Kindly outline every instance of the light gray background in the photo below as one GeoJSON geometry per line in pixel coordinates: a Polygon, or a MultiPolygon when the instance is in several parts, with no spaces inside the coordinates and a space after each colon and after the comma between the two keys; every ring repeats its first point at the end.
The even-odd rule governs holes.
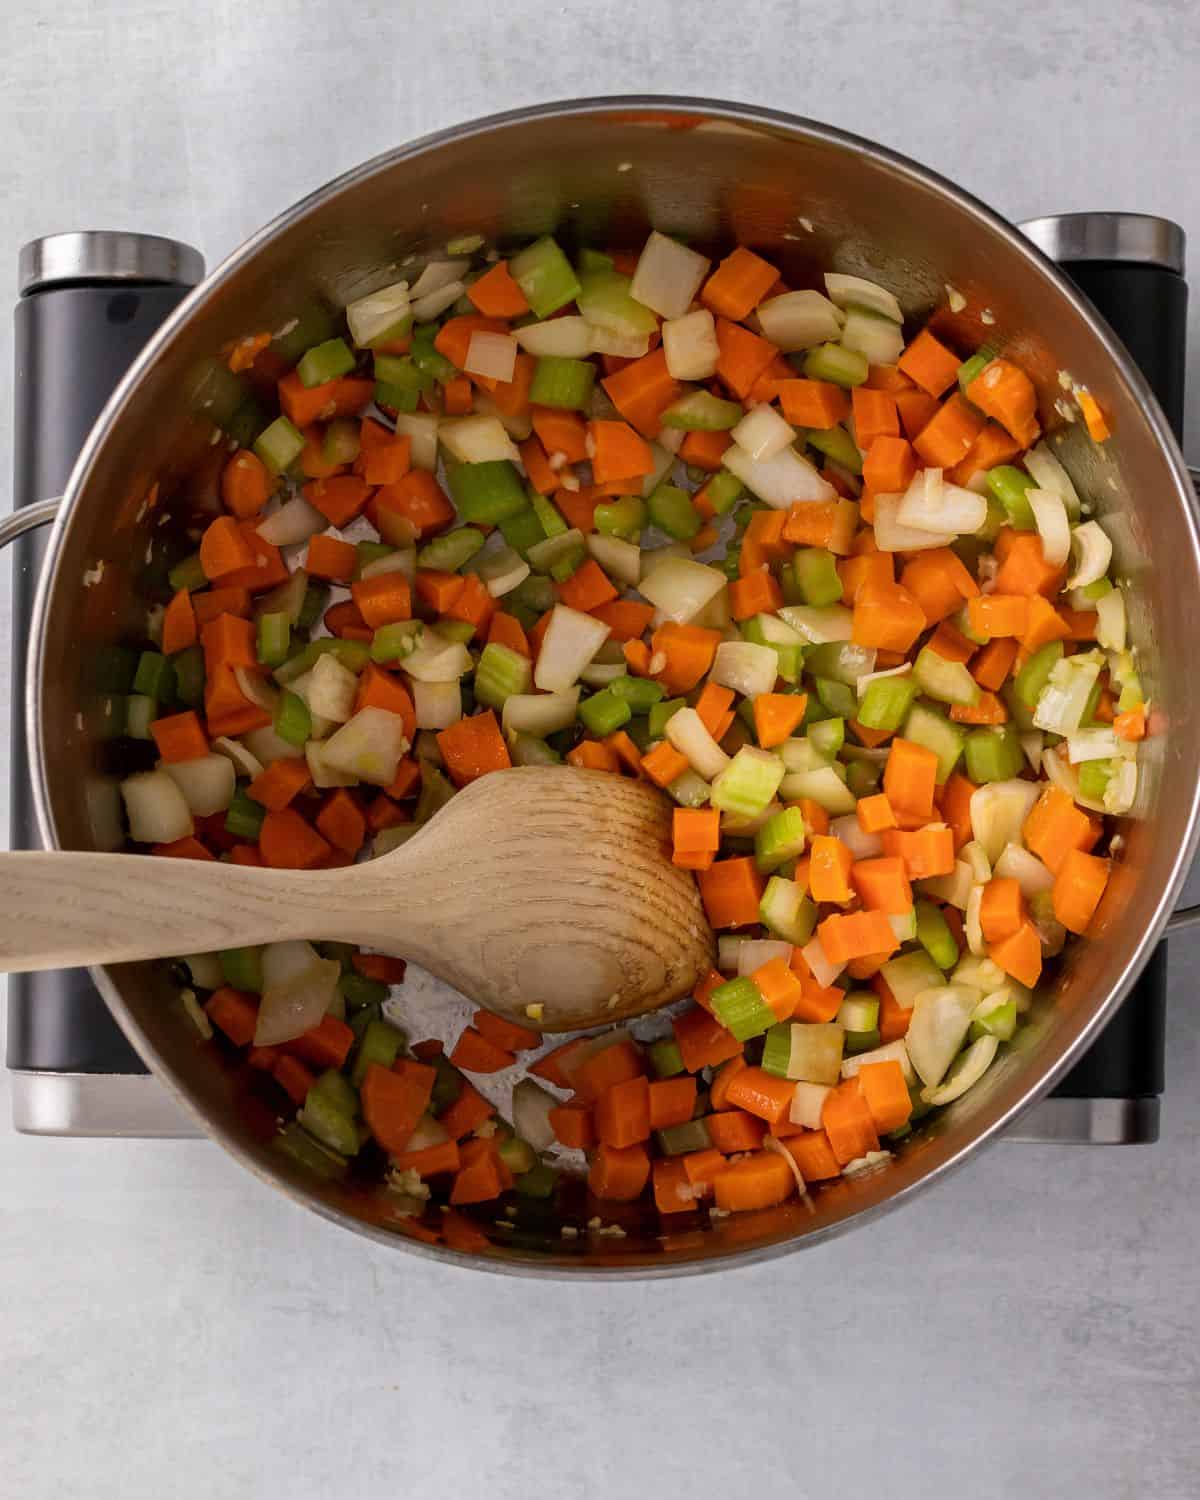
{"type": "MultiPolygon", "coordinates": [[[[908,1497],[1186,1497],[1200,1492],[1197,1391],[1200,1069],[1193,998],[1194,946],[1173,952],[1168,1097],[1160,1146],[1110,1152],[1001,1146],[878,1228],[756,1271],[669,1283],[565,1287],[450,1272],[358,1243],[268,1193],[207,1143],[46,1142],[13,1135],[0,1085],[0,1492],[26,1497],[378,1497],[430,1491],[489,1500],[766,1493],[908,1497]]],[[[0,67],[0,276],[12,288],[19,242],[57,229],[129,226],[188,239],[215,261],[288,203],[375,152],[463,118],[550,98],[644,89],[720,95],[794,110],[871,135],[932,165],[1015,218],[1069,209],[1127,208],[1176,216],[1200,246],[1200,182],[1193,153],[1200,74],[1200,20],[1190,0],[1008,0],[1008,4],[656,0],[614,4],[507,0],[289,5],[278,0],[56,4],[26,0],[9,16],[0,67]]],[[[1193,323],[1192,433],[1200,394],[1200,339],[1193,323]]],[[[10,449],[11,401],[0,400],[0,452],[10,449]]],[[[12,369],[8,322],[0,324],[0,373],[12,369]]],[[[7,745],[7,686],[0,681],[0,745],[7,745]]]]}

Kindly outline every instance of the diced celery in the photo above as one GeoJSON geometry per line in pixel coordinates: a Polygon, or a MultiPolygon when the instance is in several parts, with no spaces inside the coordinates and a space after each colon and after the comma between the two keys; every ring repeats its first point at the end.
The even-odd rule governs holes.
{"type": "Polygon", "coordinates": [[[667,723],[674,714],[688,705],[685,698],[675,698],[654,704],[650,707],[648,728],[650,740],[661,739],[665,733],[667,723]]]}
{"type": "Polygon", "coordinates": [[[320,1092],[314,1083],[297,1115],[297,1121],[322,1144],[341,1155],[350,1156],[356,1154],[359,1147],[359,1136],[354,1118],[331,1102],[327,1094],[320,1092]]]}
{"type": "Polygon", "coordinates": [[[287,658],[291,644],[291,629],[289,615],[285,612],[263,614],[258,620],[257,631],[257,655],[260,662],[272,668],[281,665],[287,658]]]}
{"type": "Polygon", "coordinates": [[[777,1077],[787,1078],[791,1056],[792,1036],[792,1029],[790,1024],[785,1023],[771,1026],[765,1034],[761,1067],[767,1072],[777,1077]]]}
{"type": "Polygon", "coordinates": [[[585,247],[579,250],[577,258],[577,266],[578,272],[581,277],[588,274],[614,270],[614,263],[610,255],[585,247]]]}
{"type": "Polygon", "coordinates": [[[879,999],[870,991],[855,991],[848,993],[840,1006],[835,1019],[847,1033],[868,1033],[876,1030],[879,1016],[879,999]]]}
{"type": "Polygon", "coordinates": [[[1014,727],[1008,724],[974,729],[967,735],[965,747],[966,773],[969,779],[979,785],[990,782],[1007,780],[1017,777],[1025,764],[1018,733],[1014,727]]]}
{"type": "Polygon", "coordinates": [[[659,1152],[665,1156],[677,1156],[711,1148],[712,1144],[707,1125],[703,1117],[655,1130],[654,1136],[659,1152]]]}
{"type": "Polygon", "coordinates": [[[509,263],[509,270],[537,318],[543,319],[577,298],[582,288],[576,273],[555,240],[549,236],[544,236],[517,254],[509,263]]]}
{"type": "Polygon", "coordinates": [[[505,459],[472,464],[457,464],[447,470],[447,479],[452,497],[460,514],[465,521],[493,524],[524,509],[528,501],[519,476],[512,463],[505,459]]]}
{"type": "Polygon", "coordinates": [[[1029,531],[1037,530],[1033,511],[1027,496],[1027,491],[1036,486],[1031,478],[1011,465],[1000,465],[986,472],[986,481],[989,492],[1001,505],[1006,513],[1009,525],[1018,530],[1029,531]]]}
{"type": "Polygon", "coordinates": [[[386,543],[363,540],[355,544],[356,559],[354,575],[355,581],[361,580],[367,567],[385,557],[392,556],[397,549],[386,543]]]}
{"type": "Polygon", "coordinates": [[[722,468],[708,479],[703,488],[703,495],[716,514],[726,514],[744,494],[744,486],[741,480],[727,469],[722,468]]]}
{"type": "Polygon", "coordinates": [[[602,738],[622,727],[633,716],[629,702],[615,695],[609,687],[601,691],[593,694],[579,704],[578,714],[581,721],[591,734],[602,738]]]}
{"type": "Polygon", "coordinates": [[[834,383],[846,387],[860,386],[867,378],[869,373],[869,362],[864,355],[844,348],[839,344],[827,342],[810,350],[804,355],[800,368],[806,378],[834,383]]]}
{"type": "Polygon", "coordinates": [[[805,439],[810,446],[855,474],[862,474],[863,457],[856,444],[845,429],[839,425],[828,429],[809,429],[804,432],[805,439]]]}
{"type": "Polygon", "coordinates": [[[765,810],[774,797],[784,776],[784,765],[778,756],[753,746],[746,745],[739,749],[727,767],[717,775],[712,784],[710,798],[712,805],[724,812],[747,818],[756,818],[765,810]]]}
{"type": "Polygon", "coordinates": [[[973,1041],[984,1035],[994,1036],[1003,1041],[1009,1041],[1015,1033],[1017,1021],[1017,1009],[1015,1000],[989,996],[978,1006],[972,1016],[968,1039],[973,1041]]]}
{"type": "Polygon", "coordinates": [[[420,370],[442,384],[447,383],[459,373],[456,366],[434,346],[439,329],[437,324],[421,324],[412,329],[411,354],[413,361],[420,370]]]}
{"type": "Polygon", "coordinates": [[[417,554],[417,564],[420,568],[452,572],[457,571],[483,548],[486,539],[481,532],[470,526],[463,526],[442,534],[420,548],[417,554]]]}
{"type": "Polygon", "coordinates": [[[253,450],[271,473],[280,474],[287,470],[303,450],[304,444],[303,436],[287,417],[280,415],[256,439],[253,450]]]}
{"type": "Polygon", "coordinates": [[[292,745],[303,746],[312,735],[312,716],[305,701],[296,694],[285,689],[281,694],[276,708],[273,727],[278,736],[292,745]]]}
{"type": "Polygon", "coordinates": [[[175,684],[175,673],[171,660],[156,651],[143,651],[139,658],[133,682],[134,692],[161,702],[173,696],[175,684]]]}
{"type": "Polygon", "coordinates": [[[914,702],[918,689],[916,681],[910,674],[876,679],[869,684],[859,704],[857,718],[862,725],[876,731],[892,733],[899,729],[914,702]]]}
{"type": "Polygon", "coordinates": [[[810,726],[807,739],[816,752],[827,760],[833,760],[842,749],[845,741],[845,719],[839,716],[816,722],[810,726]]]}
{"type": "Polygon", "coordinates": [[[650,712],[662,700],[664,691],[661,684],[652,679],[632,677],[626,674],[615,678],[608,686],[608,691],[616,697],[629,704],[632,714],[641,714],[650,712]]]}
{"type": "Polygon", "coordinates": [[[622,496],[603,504],[597,505],[593,514],[597,530],[604,535],[620,537],[636,541],[646,523],[646,505],[639,496],[622,496]]]}
{"type": "Polygon", "coordinates": [[[510,609],[515,604],[525,606],[539,616],[553,607],[556,601],[556,594],[552,583],[544,577],[531,575],[505,597],[506,608],[510,609]]]}
{"type": "Polygon", "coordinates": [[[547,498],[534,491],[530,495],[530,502],[539,522],[545,539],[550,539],[564,534],[570,529],[556,506],[547,498]]]}
{"type": "MultiPolygon", "coordinates": [[[[241,947],[221,951],[218,955],[224,983],[238,990],[261,994],[263,987],[262,952],[261,947],[241,947]]],[[[260,824],[264,810],[258,808],[260,824]]]]}
{"type": "Polygon", "coordinates": [[[714,1014],[738,1041],[744,1041],[761,1034],[776,1022],[775,1015],[750,977],[744,977],[728,981],[715,989],[711,996],[711,1006],[714,1014]]]}
{"type": "Polygon", "coordinates": [[[797,551],[792,561],[793,574],[801,597],[799,602],[812,607],[823,608],[841,601],[843,592],[842,581],[837,571],[836,560],[830,551],[819,548],[805,548],[797,551]]]}
{"type": "Polygon", "coordinates": [[[234,795],[226,812],[224,828],[227,832],[236,838],[253,842],[258,839],[265,816],[265,808],[239,789],[234,795]]]}
{"type": "Polygon", "coordinates": [[[197,707],[203,702],[205,683],[205,673],[203,653],[199,646],[192,646],[176,654],[171,658],[175,671],[175,693],[177,698],[187,706],[197,707]]]}
{"type": "Polygon", "coordinates": [[[698,807],[706,805],[709,800],[710,790],[709,785],[690,768],[668,785],[667,792],[680,807],[698,807]]]}
{"type": "MultiPolygon", "coordinates": [[[[286,1124],[271,1142],[271,1147],[290,1158],[304,1168],[306,1172],[314,1174],[323,1179],[335,1179],[345,1175],[347,1164],[345,1156],[328,1149],[311,1135],[296,1120],[286,1124]]],[[[354,1145],[357,1150],[357,1134],[354,1145]]]]}
{"type": "Polygon", "coordinates": [[[944,785],[963,754],[966,735],[941,712],[918,701],[913,704],[904,723],[904,737],[933,751],[938,757],[937,784],[944,785]]]}
{"type": "Polygon", "coordinates": [[[507,544],[523,557],[528,548],[545,539],[546,535],[534,507],[530,504],[521,510],[502,519],[499,524],[499,528],[507,544]]]}
{"type": "Polygon", "coordinates": [[[980,689],[963,662],[949,660],[927,646],[918,653],[913,669],[913,681],[923,694],[940,702],[969,706],[979,703],[980,689]]]}
{"type": "Polygon", "coordinates": [[[872,761],[855,759],[847,765],[847,787],[856,798],[861,799],[871,795],[878,791],[882,774],[880,766],[872,761]]]}
{"type": "Polygon", "coordinates": [[[516,765],[554,765],[562,763],[563,757],[543,740],[533,735],[514,730],[509,730],[507,736],[511,758],[516,765]]]}
{"type": "Polygon", "coordinates": [[[580,289],[575,299],[581,315],[591,325],[631,339],[657,332],[658,320],[653,311],[631,297],[632,278],[610,269],[606,271],[588,272],[580,277],[580,289]]]}
{"type": "Polygon", "coordinates": [[[358,458],[361,445],[359,423],[349,418],[336,418],[327,424],[322,445],[322,455],[327,463],[339,465],[351,464],[358,458]]]}
{"type": "Polygon", "coordinates": [[[841,816],[855,812],[856,800],[845,784],[845,768],[837,763],[806,772],[789,773],[782,782],[780,796],[787,801],[798,801],[808,797],[834,816],[841,816]]]}
{"type": "Polygon", "coordinates": [[[960,391],[965,395],[967,386],[982,373],[995,357],[994,352],[989,349],[982,349],[960,364],[957,373],[957,383],[960,391]]]}
{"type": "Polygon", "coordinates": [[[295,623],[300,631],[309,631],[323,614],[328,603],[329,591],[323,584],[310,581],[306,587],[302,604],[295,623]]]}
{"type": "Polygon", "coordinates": [[[844,1038],[845,1053],[851,1056],[876,1049],[881,1044],[881,1034],[877,1028],[866,1031],[856,1032],[846,1031],[844,1038]]]}
{"type": "Polygon", "coordinates": [[[827,713],[846,718],[856,717],[858,704],[853,687],[836,680],[817,676],[815,680],[817,696],[822,707],[827,713]]]}
{"type": "Polygon", "coordinates": [[[764,874],[771,874],[788,861],[797,857],[804,851],[806,832],[802,812],[798,807],[791,807],[773,815],[755,834],[755,856],[757,868],[764,874]]]}
{"type": "Polygon", "coordinates": [[[198,552],[185,558],[171,568],[168,574],[168,581],[173,591],[185,589],[191,592],[204,589],[207,585],[208,581],[198,552]]]}
{"type": "MultiPolygon", "coordinates": [[[[876,653],[875,648],[866,648],[847,640],[819,641],[806,650],[805,669],[818,678],[831,679],[855,687],[860,677],[870,674],[874,669],[876,653]]],[[[784,617],[791,621],[796,610],[788,608],[784,617]]]]}
{"type": "Polygon", "coordinates": [[[740,403],[719,398],[704,390],[694,390],[676,401],[663,412],[661,422],[665,427],[685,430],[718,431],[731,429],[745,417],[745,410],[740,403]]]}
{"type": "Polygon", "coordinates": [[[779,938],[799,947],[808,942],[816,926],[817,908],[799,884],[780,875],[771,875],[760,901],[759,914],[765,926],[779,938]]]}
{"type": "Polygon", "coordinates": [[[1104,659],[1100,652],[1091,652],[1059,660],[1053,667],[1045,686],[1039,695],[1033,718],[1035,728],[1061,735],[1070,735],[1093,714],[1098,698],[1097,689],[1100,669],[1104,659]]]}
{"type": "Polygon", "coordinates": [[[413,653],[421,639],[425,626],[419,621],[392,622],[377,629],[374,633],[370,646],[371,661],[384,665],[401,661],[413,653]]]}
{"type": "Polygon", "coordinates": [[[307,388],[312,388],[338,378],[353,370],[356,357],[342,338],[333,338],[319,344],[307,351],[297,364],[296,369],[301,382],[307,388]]]}
{"type": "Polygon", "coordinates": [[[530,390],[530,399],[534,404],[560,409],[586,410],[591,397],[595,376],[595,366],[588,361],[555,356],[542,356],[537,362],[530,390]]]}
{"type": "Polygon", "coordinates": [[[490,642],[484,647],[477,664],[474,679],[474,694],[478,702],[492,708],[502,708],[505,701],[512,695],[530,692],[532,687],[532,664],[529,658],[498,642],[490,642]]]}
{"type": "Polygon", "coordinates": [[[684,1064],[680,1048],[673,1036],[652,1043],[649,1048],[650,1061],[657,1078],[665,1078],[675,1076],[684,1071],[684,1064]]]}
{"type": "Polygon", "coordinates": [[[1054,640],[1043,645],[1034,652],[1019,670],[1013,682],[1014,691],[1019,700],[1032,712],[1055,667],[1063,659],[1064,650],[1062,640],[1054,640]]]}
{"type": "Polygon", "coordinates": [[[957,963],[959,956],[958,946],[940,908],[926,900],[918,900],[915,905],[917,939],[933,961],[943,970],[949,970],[957,963]]]}
{"type": "Polygon", "coordinates": [[[689,495],[683,490],[671,485],[660,485],[652,492],[647,503],[647,512],[650,523],[677,540],[688,541],[699,532],[703,523],[689,495]]]}
{"type": "Polygon", "coordinates": [[[1080,794],[1096,802],[1102,801],[1109,782],[1116,768],[1116,762],[1111,759],[1098,759],[1084,762],[1078,766],[1078,778],[1080,794]]]}
{"type": "Polygon", "coordinates": [[[560,1175],[554,1168],[542,1161],[536,1161],[529,1169],[515,1176],[513,1186],[516,1193],[523,1197],[540,1200],[553,1197],[560,1175]]]}
{"type": "Polygon", "coordinates": [[[901,955],[884,963],[879,970],[898,1004],[904,1009],[910,1009],[919,993],[946,983],[941,972],[922,949],[901,955]]]}
{"type": "Polygon", "coordinates": [[[498,1150],[502,1161],[514,1175],[522,1175],[534,1168],[537,1159],[532,1147],[520,1137],[514,1135],[506,1138],[500,1143],[498,1150]]]}

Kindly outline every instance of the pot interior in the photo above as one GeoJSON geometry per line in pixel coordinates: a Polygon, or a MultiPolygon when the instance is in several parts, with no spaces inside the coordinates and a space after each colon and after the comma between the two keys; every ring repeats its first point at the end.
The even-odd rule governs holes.
{"type": "MultiPolygon", "coordinates": [[[[987,341],[1019,360],[1038,385],[1043,426],[1087,503],[1111,524],[1119,575],[1130,583],[1131,633],[1161,730],[1148,744],[1139,801],[1091,941],[1076,946],[1071,960],[982,1085],[916,1131],[888,1168],[765,1212],[712,1220],[705,1213],[666,1224],[651,1209],[603,1205],[603,1220],[624,1234],[595,1237],[583,1189],[552,1206],[522,1202],[515,1220],[479,1219],[486,1245],[466,1249],[396,1216],[391,1196],[368,1183],[314,1180],[269,1147],[277,1119],[250,1070],[221,1062],[188,1021],[165,965],[117,966],[99,977],[110,1005],[141,1052],[222,1142],[254,1169],[341,1223],[393,1242],[502,1269],[642,1274],[725,1262],[819,1238],[898,1199],[945,1168],[1046,1086],[1137,973],[1190,854],[1200,737],[1181,652],[1197,595],[1197,542],[1177,454],[1146,387],[1052,268],[997,219],[948,185],[865,142],[780,116],[734,107],[658,100],[556,106],[466,127],[374,161],[312,197],[258,235],[190,297],[121,387],[85,450],[72,482],[70,513],[55,540],[35,622],[32,727],[41,816],[49,839],[68,849],[114,848],[120,838],[118,782],[126,746],[107,735],[112,648],[144,634],[146,591],[161,579],[164,544],[182,511],[210,508],[226,448],[213,419],[230,420],[229,380],[220,375],[222,347],[250,332],[324,323],[351,299],[403,275],[412,258],[439,254],[453,237],[478,233],[501,249],[551,231],[567,246],[636,247],[652,226],[719,254],[741,241],[775,261],[792,287],[816,285],[827,268],[866,275],[893,289],[914,325],[936,308],[946,338],[963,350],[987,341]],[[1088,386],[1109,418],[1114,436],[1101,447],[1058,413],[1061,370],[1088,386]],[[948,312],[947,287],[962,295],[962,311],[948,312]]],[[[419,975],[404,1002],[431,1019],[411,1036],[438,1034],[433,1015],[448,1005],[440,1030],[453,1036],[466,1004],[419,975]]]]}

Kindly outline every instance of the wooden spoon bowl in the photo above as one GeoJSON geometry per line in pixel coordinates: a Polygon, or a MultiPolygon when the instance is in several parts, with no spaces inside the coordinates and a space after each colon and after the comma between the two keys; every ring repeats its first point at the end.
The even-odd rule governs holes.
{"type": "Polygon", "coordinates": [[[551,1032],[586,1028],[646,1013],[689,993],[714,961],[714,943],[693,878],[670,862],[670,803],[648,784],[604,773],[561,767],[524,767],[491,774],[469,785],[407,843],[385,856],[336,870],[306,872],[77,852],[0,854],[0,904],[7,917],[0,935],[0,971],[117,963],[302,938],[351,942],[409,958],[480,1004],[520,1024],[551,1032]]]}

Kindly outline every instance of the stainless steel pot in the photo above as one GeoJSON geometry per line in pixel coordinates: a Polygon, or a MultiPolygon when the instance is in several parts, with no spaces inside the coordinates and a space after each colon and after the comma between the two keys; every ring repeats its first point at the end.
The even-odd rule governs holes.
{"type": "MultiPolygon", "coordinates": [[[[1200,547],[1186,468],[1145,382],[1096,315],[1045,258],[990,210],[946,181],[867,141],[768,110],[683,99],[613,99],[543,106],[466,125],[377,158],[309,197],[256,235],[197,288],[152,341],[108,404],[78,461],[52,538],[33,623],[27,716],[38,813],[48,847],[109,848],[119,836],[115,779],[105,768],[102,656],[140,617],[137,583],[152,532],[174,499],[212,482],[212,416],[193,398],[195,374],[226,342],[254,329],[280,329],[315,297],[337,306],[392,278],[407,256],[439,251],[453,236],[478,232],[503,245],[549,231],[586,243],[636,245],[649,227],[681,232],[712,248],[745,241],[777,261],[792,284],[806,284],[825,267],[881,278],[917,322],[955,288],[967,301],[958,326],[965,338],[1000,344],[1033,375],[1058,454],[1114,537],[1120,575],[1130,583],[1131,632],[1163,732],[1148,742],[1140,798],[1092,940],[1080,945],[1007,1054],[978,1088],[921,1128],[890,1168],[777,1209],[672,1232],[650,1211],[604,1212],[625,1237],[562,1236],[562,1222],[543,1213],[508,1227],[483,1226],[491,1244],[470,1252],[414,1238],[391,1216],[386,1195],[363,1184],[315,1182],[269,1147],[275,1124],[239,1072],[222,1066],[194,1032],[162,967],[137,964],[96,972],[96,982],[137,1050],[213,1136],[260,1176],[336,1222],[387,1243],[490,1269],[563,1274],[665,1274],[769,1257],[869,1220],[962,1160],[1047,1088],[1079,1054],[1125,994],[1161,933],[1194,852],[1200,772],[1200,714],[1184,656],[1200,591],[1200,547]],[[1055,412],[1062,370],[1088,386],[1110,417],[1113,439],[1099,447],[1055,412]]],[[[576,1225],[594,1212],[580,1200],[576,1225]]]]}

